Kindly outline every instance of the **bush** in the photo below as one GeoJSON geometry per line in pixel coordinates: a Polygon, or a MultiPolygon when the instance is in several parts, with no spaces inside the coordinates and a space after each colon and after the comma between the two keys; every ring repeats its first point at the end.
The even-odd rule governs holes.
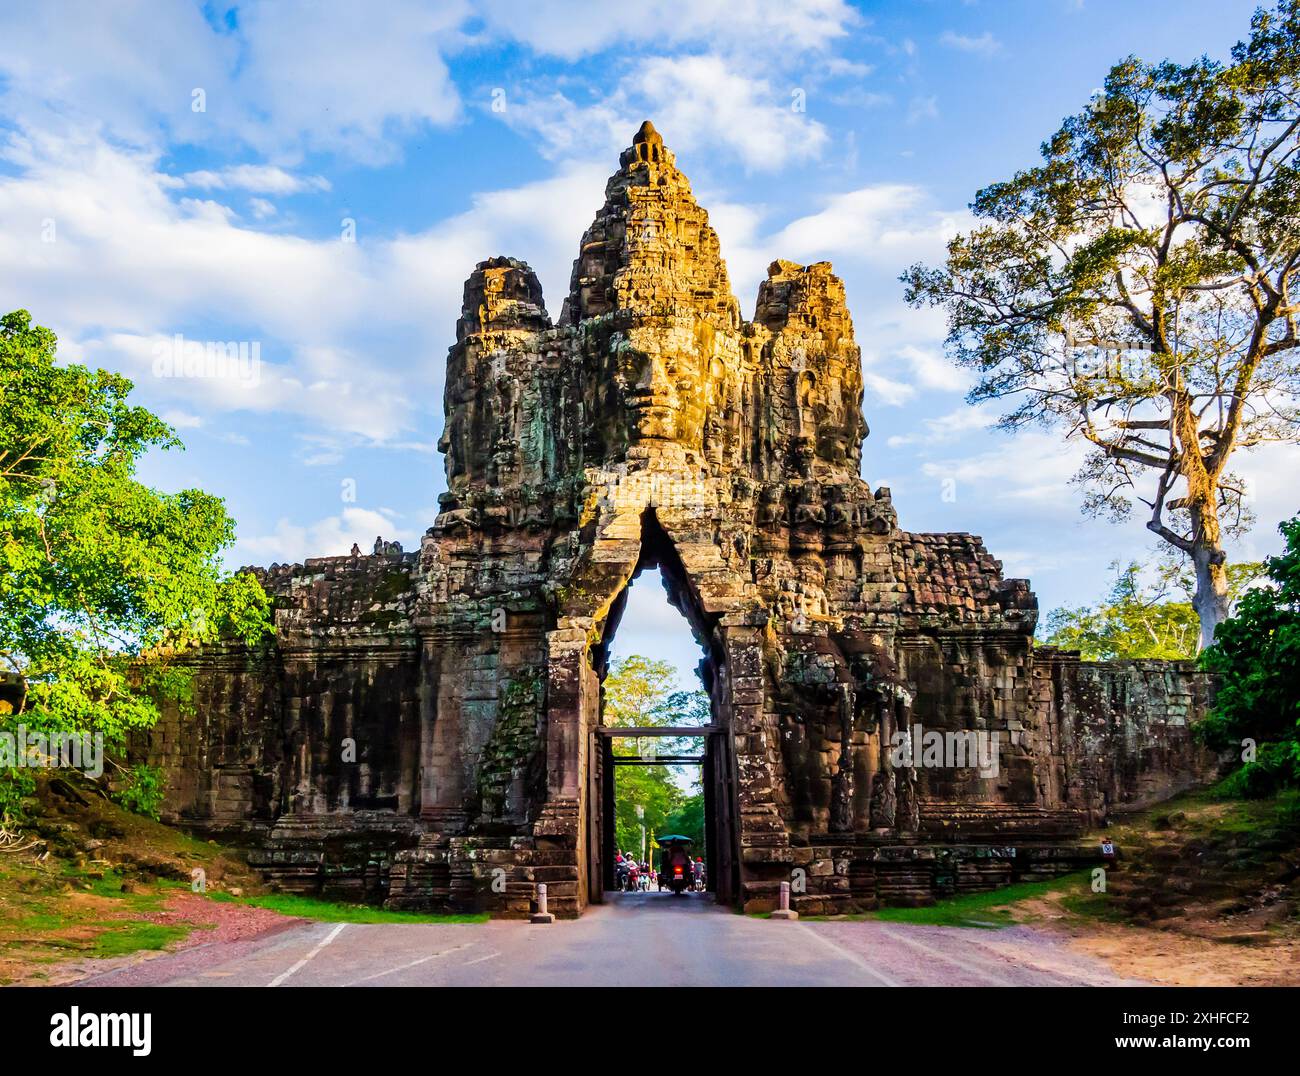
{"type": "Polygon", "coordinates": [[[133,766],[126,771],[126,777],[123,785],[112,794],[113,800],[124,808],[138,814],[157,820],[164,795],[162,772],[160,768],[141,763],[133,766]]]}
{"type": "Polygon", "coordinates": [[[1205,742],[1213,748],[1241,750],[1244,764],[1230,779],[1227,786],[1244,796],[1263,797],[1281,788],[1300,786],[1300,515],[1279,525],[1287,544],[1283,553],[1264,562],[1269,584],[1245,592],[1234,616],[1219,624],[1213,644],[1202,654],[1202,666],[1217,676],[1217,691],[1211,713],[1198,729],[1205,742]]]}

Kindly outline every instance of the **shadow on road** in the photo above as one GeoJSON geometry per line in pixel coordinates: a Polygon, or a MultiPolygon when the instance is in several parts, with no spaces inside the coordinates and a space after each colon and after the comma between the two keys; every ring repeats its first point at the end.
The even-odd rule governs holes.
{"type": "Polygon", "coordinates": [[[716,902],[714,894],[707,892],[700,893],[692,892],[676,895],[669,891],[650,890],[633,892],[605,891],[605,903],[613,907],[626,910],[645,910],[657,912],[693,912],[726,910],[716,902]]]}

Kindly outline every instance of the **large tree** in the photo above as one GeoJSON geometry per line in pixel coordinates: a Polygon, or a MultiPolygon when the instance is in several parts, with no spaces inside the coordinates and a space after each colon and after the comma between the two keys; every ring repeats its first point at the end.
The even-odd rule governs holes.
{"type": "Polygon", "coordinates": [[[951,355],[978,376],[970,401],[1004,401],[1003,428],[1051,425],[1092,446],[1079,480],[1086,488],[1085,509],[1122,519],[1138,499],[1145,507],[1148,528],[1192,562],[1201,646],[1208,646],[1229,605],[1224,539],[1248,523],[1241,481],[1227,468],[1234,451],[1267,442],[1299,440],[1296,275],[1300,256],[1300,0],[1283,0],[1275,10],[1255,13],[1249,39],[1232,47],[1230,61],[1144,63],[1131,57],[1113,66],[1099,95],[1042,145],[1042,163],[979,192],[972,207],[981,224],[950,242],[944,267],[914,266],[903,275],[909,302],[946,307],[951,355]]]}
{"type": "MultiPolygon", "coordinates": [[[[133,385],[120,375],[56,361],[56,336],[21,310],[0,318],[0,665],[21,687],[15,698],[5,698],[0,725],[24,725],[35,732],[102,732],[108,744],[120,744],[130,729],[149,726],[156,718],[159,692],[185,693],[186,676],[172,659],[188,647],[226,632],[253,641],[267,633],[269,600],[252,577],[223,571],[219,553],[234,540],[233,524],[219,499],[196,489],[162,494],[135,479],[137,462],[147,450],[180,447],[172,431],[160,418],[127,400],[133,385]]],[[[24,771],[7,774],[9,788],[24,784],[24,771]]]]}

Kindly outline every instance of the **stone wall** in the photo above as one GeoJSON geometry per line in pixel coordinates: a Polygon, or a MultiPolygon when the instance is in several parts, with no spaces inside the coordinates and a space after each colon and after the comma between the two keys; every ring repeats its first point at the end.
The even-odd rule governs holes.
{"type": "Polygon", "coordinates": [[[761,908],[782,881],[801,871],[800,901],[822,909],[933,895],[1071,867],[1090,856],[1076,838],[1114,809],[1170,793],[1210,772],[1188,735],[1208,688],[1190,667],[1152,663],[1091,666],[1032,645],[1038,606],[1026,580],[1009,579],[976,536],[901,531],[888,490],[864,482],[861,361],[842,285],[828,265],[773,261],[747,321],[731,291],[716,235],[658,133],[646,123],[623,155],[579,252],[559,319],[551,321],[536,274],[516,258],[489,258],[470,274],[447,363],[443,436],[447,489],[418,552],[323,558],[259,572],[276,605],[275,643],[255,654],[224,645],[196,653],[194,715],[170,711],[145,750],[168,771],[168,817],[237,835],[282,886],[359,895],[400,906],[443,905],[525,914],[537,882],[547,882],[554,911],[572,916],[601,894],[601,803],[593,747],[606,651],[633,575],[656,566],[707,655],[702,671],[713,702],[714,875],[724,898],[761,908]],[[978,767],[948,749],[984,744],[991,752],[978,767]]]}

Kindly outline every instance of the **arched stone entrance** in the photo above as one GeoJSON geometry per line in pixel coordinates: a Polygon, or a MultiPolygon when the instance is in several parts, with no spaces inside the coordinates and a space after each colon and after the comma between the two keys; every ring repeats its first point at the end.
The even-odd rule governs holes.
{"type": "Polygon", "coordinates": [[[548,636],[548,773],[561,778],[549,785],[553,804],[578,796],[576,849],[583,899],[598,901],[608,881],[612,774],[608,769],[608,735],[601,722],[601,683],[606,671],[608,644],[616,631],[631,580],[641,571],[657,567],[663,575],[672,605],[682,613],[706,655],[701,671],[714,719],[706,737],[705,779],[714,856],[713,876],[719,900],[730,902],[738,898],[740,834],[735,750],[737,711],[732,673],[733,661],[756,661],[736,639],[736,621],[761,615],[759,607],[720,593],[712,579],[726,574],[718,552],[699,540],[699,520],[713,514],[708,501],[718,493],[707,483],[683,482],[664,472],[653,482],[640,482],[635,473],[613,476],[598,500],[591,541],[560,598],[556,628],[548,636]],[[690,564],[681,554],[679,543],[689,545],[690,564]]]}
{"type": "MultiPolygon", "coordinates": [[[[593,616],[593,634],[600,640],[588,646],[585,657],[601,681],[607,672],[608,649],[619,624],[632,580],[644,570],[660,570],[672,605],[681,612],[705,655],[700,668],[704,688],[710,698],[711,724],[700,731],[704,745],[701,759],[711,888],[721,902],[731,903],[738,893],[739,834],[733,744],[731,682],[728,673],[726,630],[719,615],[708,610],[699,577],[693,579],[652,504],[639,512],[637,549],[633,550],[617,537],[603,548],[597,539],[593,561],[610,568],[605,580],[618,589],[602,616],[593,616]]],[[[612,886],[614,768],[613,731],[602,719],[599,687],[594,707],[587,698],[588,773],[584,818],[587,827],[584,836],[588,899],[598,903],[612,886]]],[[[632,502],[616,507],[610,519],[612,533],[627,534],[636,508],[632,502]]],[[[642,736],[672,735],[664,730],[643,729],[642,736]]]]}

